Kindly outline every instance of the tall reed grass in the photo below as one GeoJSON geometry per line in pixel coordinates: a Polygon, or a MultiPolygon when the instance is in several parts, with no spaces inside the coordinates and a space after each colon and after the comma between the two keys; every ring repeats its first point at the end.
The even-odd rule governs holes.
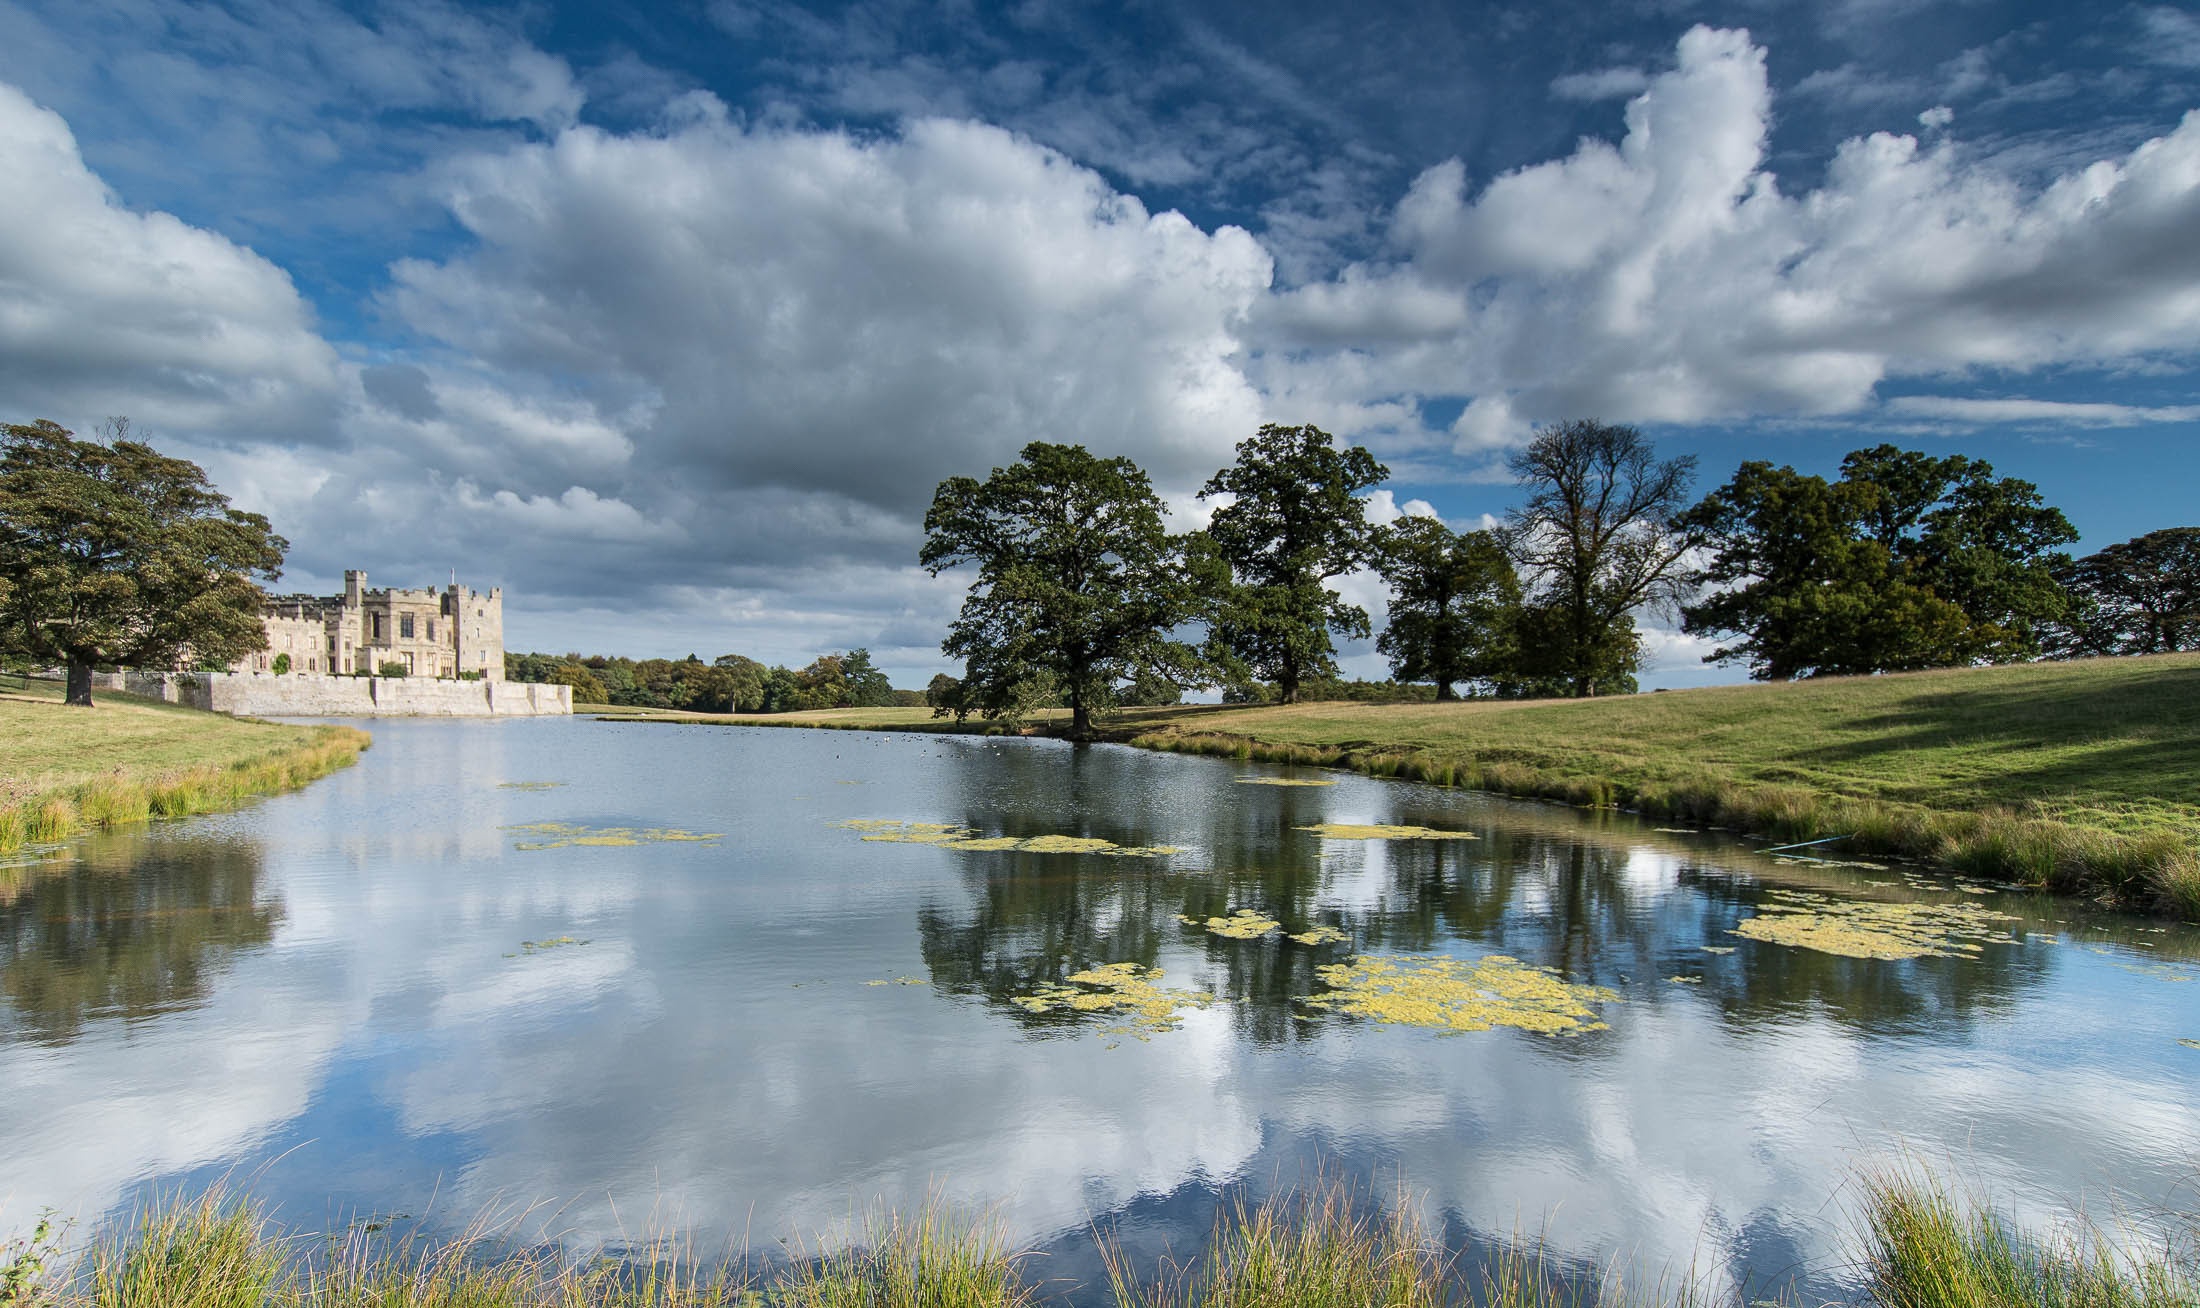
{"type": "MultiPolygon", "coordinates": [[[[963,1219],[935,1201],[908,1218],[874,1220],[863,1243],[758,1270],[742,1258],[703,1260],[679,1242],[652,1242],[620,1258],[572,1259],[551,1242],[515,1240],[516,1222],[481,1223],[457,1238],[433,1243],[366,1222],[327,1238],[281,1232],[248,1200],[218,1189],[195,1198],[169,1197],[64,1262],[46,1235],[0,1249],[0,1308],[1029,1308],[1044,1297],[995,1221],[963,1219]]],[[[1547,1256],[1539,1241],[1521,1238],[1475,1261],[1462,1260],[1405,1200],[1386,1206],[1347,1186],[1325,1182],[1260,1205],[1229,1208],[1198,1256],[1142,1271],[1113,1243],[1102,1240],[1107,1282],[1084,1292],[1120,1308],[1749,1308],[1768,1301],[1683,1277],[1631,1283],[1618,1267],[1584,1268],[1547,1256]]],[[[2117,1242],[2083,1222],[2046,1237],[2015,1233],[1978,1200],[1954,1197],[1933,1178],[1887,1174],[1862,1179],[1855,1266],[1827,1269],[1852,1287],[1834,1303],[1864,1308],[2187,1308],[2200,1300],[2190,1228],[2179,1243],[2117,1242]]],[[[1792,1294],[1773,1302],[1807,1308],[1792,1294]]]]}
{"type": "Polygon", "coordinates": [[[353,763],[372,740],[365,732],[341,726],[320,726],[298,744],[230,762],[147,774],[126,767],[94,780],[48,792],[16,796],[0,807],[0,853],[96,830],[168,817],[227,810],[251,798],[295,789],[353,763]]]}

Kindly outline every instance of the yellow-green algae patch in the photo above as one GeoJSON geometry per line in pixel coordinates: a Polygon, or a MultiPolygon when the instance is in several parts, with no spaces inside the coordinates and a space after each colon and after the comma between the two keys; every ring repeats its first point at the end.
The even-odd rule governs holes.
{"type": "Polygon", "coordinates": [[[1336,781],[1327,779],[1309,779],[1274,777],[1238,778],[1236,784],[1288,787],[1324,787],[1336,785],[1336,781]]]}
{"type": "Polygon", "coordinates": [[[1985,942],[2009,943],[2008,931],[1994,924],[2014,920],[2011,916],[1968,904],[1905,904],[1839,900],[1816,893],[1770,890],[1756,917],[1742,921],[1730,932],[1743,937],[1849,957],[1895,961],[1923,957],[1969,957],[1977,955],[1985,942]]]}
{"type": "Polygon", "coordinates": [[[1282,928],[1280,922],[1252,909],[1239,909],[1227,917],[1213,916],[1203,919],[1179,914],[1179,920],[1188,926],[1202,927],[1211,934],[1232,939],[1257,939],[1282,928]]]}
{"type": "Polygon", "coordinates": [[[1155,857],[1183,852],[1179,847],[1163,845],[1149,846],[1124,846],[1103,838],[1051,834],[1032,837],[980,836],[975,829],[958,824],[880,819],[851,819],[837,823],[840,827],[864,833],[862,839],[872,842],[921,844],[969,852],[1014,851],[1036,853],[1071,853],[1123,857],[1155,857]]]}
{"type": "Polygon", "coordinates": [[[907,976],[901,976],[890,979],[872,979],[864,982],[865,986],[876,987],[881,987],[893,985],[910,986],[923,986],[931,984],[927,979],[907,976]]]}
{"type": "Polygon", "coordinates": [[[1342,942],[1349,939],[1348,933],[1337,927],[1326,925],[1316,925],[1303,932],[1290,934],[1287,938],[1305,946],[1318,946],[1323,944],[1342,942]]]}
{"type": "Polygon", "coordinates": [[[1552,969],[1532,966],[1506,955],[1490,955],[1471,962],[1442,955],[1361,956],[1346,963],[1317,968],[1315,973],[1333,989],[1301,1001],[1309,1006],[1369,1018],[1380,1023],[1419,1026],[1450,1032],[1480,1031],[1502,1026],[1551,1035],[1570,1035],[1607,1028],[1590,1005],[1619,1001],[1619,995],[1606,988],[1567,982],[1552,969]]]}
{"type": "Polygon", "coordinates": [[[1704,981],[1701,976],[1676,975],[1666,979],[1672,984],[1699,985],[1704,981]]]}
{"type": "Polygon", "coordinates": [[[712,842],[721,838],[721,833],[697,833],[673,828],[596,827],[564,822],[543,822],[508,826],[505,830],[537,838],[516,840],[514,848],[520,850],[539,850],[578,846],[601,847],[622,847],[656,843],[712,842]]]}
{"type": "Polygon", "coordinates": [[[2188,1038],[2180,1038],[2177,1042],[2181,1045],[2189,1048],[2200,1049],[2200,1040],[2188,1038]]]}
{"type": "Polygon", "coordinates": [[[1473,832],[1442,830],[1412,825],[1325,823],[1297,829],[1314,833],[1326,839],[1353,840],[1471,840],[1479,838],[1473,832]]]}
{"type": "Polygon", "coordinates": [[[548,781],[533,780],[529,781],[507,781],[498,783],[498,788],[522,791],[541,791],[561,787],[567,783],[560,781],[548,781]]]}
{"type": "Polygon", "coordinates": [[[575,938],[568,935],[536,941],[522,941],[520,954],[505,954],[507,958],[519,956],[523,954],[529,956],[561,948],[584,946],[592,942],[588,940],[575,938]]]}
{"type": "Polygon", "coordinates": [[[1070,974],[1063,984],[1042,984],[1030,995],[1012,997],[1012,1002],[1033,1013],[1068,1012],[1095,1012],[1119,1015],[1124,1021],[1101,1029],[1104,1034],[1131,1035],[1143,1041],[1156,1033],[1178,1029],[1181,1010],[1208,1007],[1213,997],[1205,992],[1162,988],[1157,984],[1166,974],[1159,969],[1146,969],[1134,962],[1115,962],[1070,974]]]}

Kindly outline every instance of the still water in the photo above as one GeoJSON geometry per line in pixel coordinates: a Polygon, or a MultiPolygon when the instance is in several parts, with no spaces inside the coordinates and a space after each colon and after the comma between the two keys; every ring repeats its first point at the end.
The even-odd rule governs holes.
{"type": "Polygon", "coordinates": [[[241,812],[79,842],[0,877],[0,1234],[23,1231],[48,1204],[94,1228],[151,1195],[242,1177],[285,1223],[317,1230],[365,1214],[401,1214],[434,1230],[536,1204],[542,1230],[581,1247],[617,1243],[653,1221],[754,1249],[834,1237],[866,1206],[995,1205],[1018,1240],[1050,1251],[1033,1270],[1069,1285],[1092,1275],[1096,1224],[1140,1254],[1197,1248],[1223,1195],[1260,1197],[1325,1172],[1422,1204],[1464,1250],[1527,1233],[1567,1259],[1713,1271],[1752,1286],[1838,1287],[1855,1170],[1908,1155],[1977,1182],[2018,1220],[2044,1222],[2075,1204],[2136,1220],[2191,1200],[2200,1169],[2200,1046],[2200,939],[2191,930],[1877,868],[1776,861],[1739,836],[1661,831],[1629,818],[1339,774],[1033,741],[523,719],[484,723],[380,721],[357,768],[241,812]],[[1317,1004],[1349,959],[1513,957],[1595,997],[1575,1034],[1399,1025],[1317,1004]],[[1738,924],[1854,925],[1853,905],[1928,905],[1922,958],[1850,958],[1738,924]],[[1043,1001],[1076,972],[1118,962],[1161,971],[1159,1021],[1043,1001]],[[935,822],[989,844],[1061,834],[1174,853],[1040,852],[865,839],[935,822]],[[1325,823],[1419,825],[1476,839],[1337,839],[1304,830],[1325,823]],[[1248,908],[1280,925],[1242,940],[1205,927],[1248,908]]]}

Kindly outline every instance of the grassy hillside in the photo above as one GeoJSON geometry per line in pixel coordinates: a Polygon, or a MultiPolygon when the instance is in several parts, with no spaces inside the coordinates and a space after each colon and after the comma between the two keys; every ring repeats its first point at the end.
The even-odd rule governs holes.
{"type": "Polygon", "coordinates": [[[0,691],[0,851],[104,826],[231,807],[248,797],[293,788],[351,763],[370,740],[365,733],[342,727],[285,725],[223,716],[111,693],[100,693],[92,710],[63,705],[59,686],[35,681],[0,691]]]}
{"type": "MultiPolygon", "coordinates": [[[[1580,804],[1617,805],[1654,816],[1799,840],[1847,836],[1846,851],[1920,858],[2024,883],[2200,917],[2200,653],[1688,690],[1598,700],[1385,705],[1337,703],[1258,707],[1185,706],[1124,712],[1105,724],[1119,737],[1150,748],[1326,765],[1580,804]]],[[[848,729],[954,730],[922,709],[851,709],[804,714],[665,718],[848,729]]]]}
{"type": "Polygon", "coordinates": [[[2115,897],[2200,917],[2200,655],[2186,654],[1690,690],[1592,701],[1385,705],[1322,704],[1183,712],[1148,724],[1136,743],[1157,748],[1314,762],[1578,803],[1619,805],[1651,814],[1801,839],[1847,835],[1850,850],[1926,858],[2043,887],[2115,897]]]}

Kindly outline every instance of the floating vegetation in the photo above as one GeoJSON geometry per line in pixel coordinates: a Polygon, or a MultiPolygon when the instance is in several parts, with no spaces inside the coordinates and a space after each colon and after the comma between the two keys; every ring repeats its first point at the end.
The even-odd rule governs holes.
{"type": "Polygon", "coordinates": [[[1211,934],[1232,939],[1246,940],[1259,938],[1282,928],[1280,922],[1252,909],[1240,909],[1226,917],[1213,916],[1203,919],[1179,914],[1179,920],[1189,926],[1202,927],[1211,934]]]}
{"type": "Polygon", "coordinates": [[[958,824],[877,819],[848,819],[836,825],[863,833],[864,841],[921,844],[970,852],[1013,852],[1089,854],[1120,857],[1156,857],[1183,852],[1177,846],[1124,846],[1103,838],[1051,834],[1032,837],[980,836],[975,829],[958,824]]]}
{"type": "Polygon", "coordinates": [[[1650,829],[1655,833],[1674,834],[1695,834],[1695,830],[1688,828],[1662,827],[1654,827],[1650,829]]]}
{"type": "Polygon", "coordinates": [[[1756,917],[1743,920],[1732,929],[1732,934],[1841,956],[1885,960],[1927,957],[1968,957],[1977,955],[1984,943],[2011,943],[2008,931],[1994,924],[2014,920],[2011,916],[1969,905],[1896,904],[1838,900],[1815,893],[1770,890],[1756,917]]]}
{"type": "Polygon", "coordinates": [[[893,985],[908,986],[925,986],[931,984],[927,979],[907,976],[901,976],[890,979],[872,979],[864,982],[865,986],[880,987],[893,985]]]}
{"type": "Polygon", "coordinates": [[[498,788],[519,791],[542,791],[561,787],[568,783],[561,781],[549,781],[532,780],[528,781],[507,781],[498,783],[498,788]]]}
{"type": "Polygon", "coordinates": [[[1311,779],[1276,777],[1237,778],[1237,784],[1285,787],[1324,787],[1336,785],[1336,781],[1328,779],[1311,779]]]}
{"type": "Polygon", "coordinates": [[[603,847],[621,847],[657,843],[709,842],[721,839],[721,833],[697,833],[671,828],[596,827],[563,822],[544,822],[509,826],[503,829],[535,838],[515,841],[515,850],[539,850],[578,846],[603,847]]]}
{"type": "Polygon", "coordinates": [[[2180,1038],[2177,1042],[2179,1045],[2195,1049],[2200,1049],[2200,1040],[2188,1038],[2180,1038]]]}
{"type": "Polygon", "coordinates": [[[1327,925],[1316,925],[1303,932],[1290,934],[1287,938],[1306,946],[1317,946],[1325,944],[1343,942],[1349,939],[1348,933],[1338,927],[1327,925]]]}
{"type": "Polygon", "coordinates": [[[1506,955],[1490,955],[1471,963],[1451,957],[1426,955],[1362,956],[1315,971],[1333,990],[1302,1000],[1309,1006],[1368,1018],[1380,1023],[1422,1026],[1449,1032],[1479,1031],[1504,1026],[1542,1034],[1569,1035],[1607,1028],[1589,1005],[1619,1001],[1619,995],[1605,988],[1567,982],[1553,970],[1526,964],[1506,955]]]}
{"type": "Polygon", "coordinates": [[[518,954],[505,954],[507,958],[523,956],[530,956],[562,948],[584,946],[592,942],[585,939],[579,939],[566,934],[558,937],[535,941],[523,941],[518,954]]]}
{"type": "Polygon", "coordinates": [[[1701,985],[1704,980],[1701,976],[1677,975],[1667,978],[1670,983],[1688,985],[1701,985]]]}
{"type": "Polygon", "coordinates": [[[1734,953],[1737,947],[1732,946],[1712,945],[1706,945],[1700,946],[1704,952],[1720,955],[1725,955],[1734,953]]]}
{"type": "Polygon", "coordinates": [[[1124,1020],[1119,1024],[1101,1028],[1103,1035],[1130,1035],[1144,1042],[1156,1033],[1178,1029],[1181,1009],[1209,1007],[1213,996],[1201,991],[1165,989],[1156,984],[1166,975],[1160,969],[1144,969],[1134,962],[1117,962],[1070,974],[1063,984],[1042,984],[1032,995],[1012,997],[1012,1002],[1037,1015],[1053,1012],[1096,1012],[1120,1015],[1124,1020]]]}
{"type": "Polygon", "coordinates": [[[1410,825],[1325,823],[1296,829],[1314,833],[1326,839],[1353,840],[1471,840],[1479,838],[1473,832],[1441,830],[1410,825]]]}

